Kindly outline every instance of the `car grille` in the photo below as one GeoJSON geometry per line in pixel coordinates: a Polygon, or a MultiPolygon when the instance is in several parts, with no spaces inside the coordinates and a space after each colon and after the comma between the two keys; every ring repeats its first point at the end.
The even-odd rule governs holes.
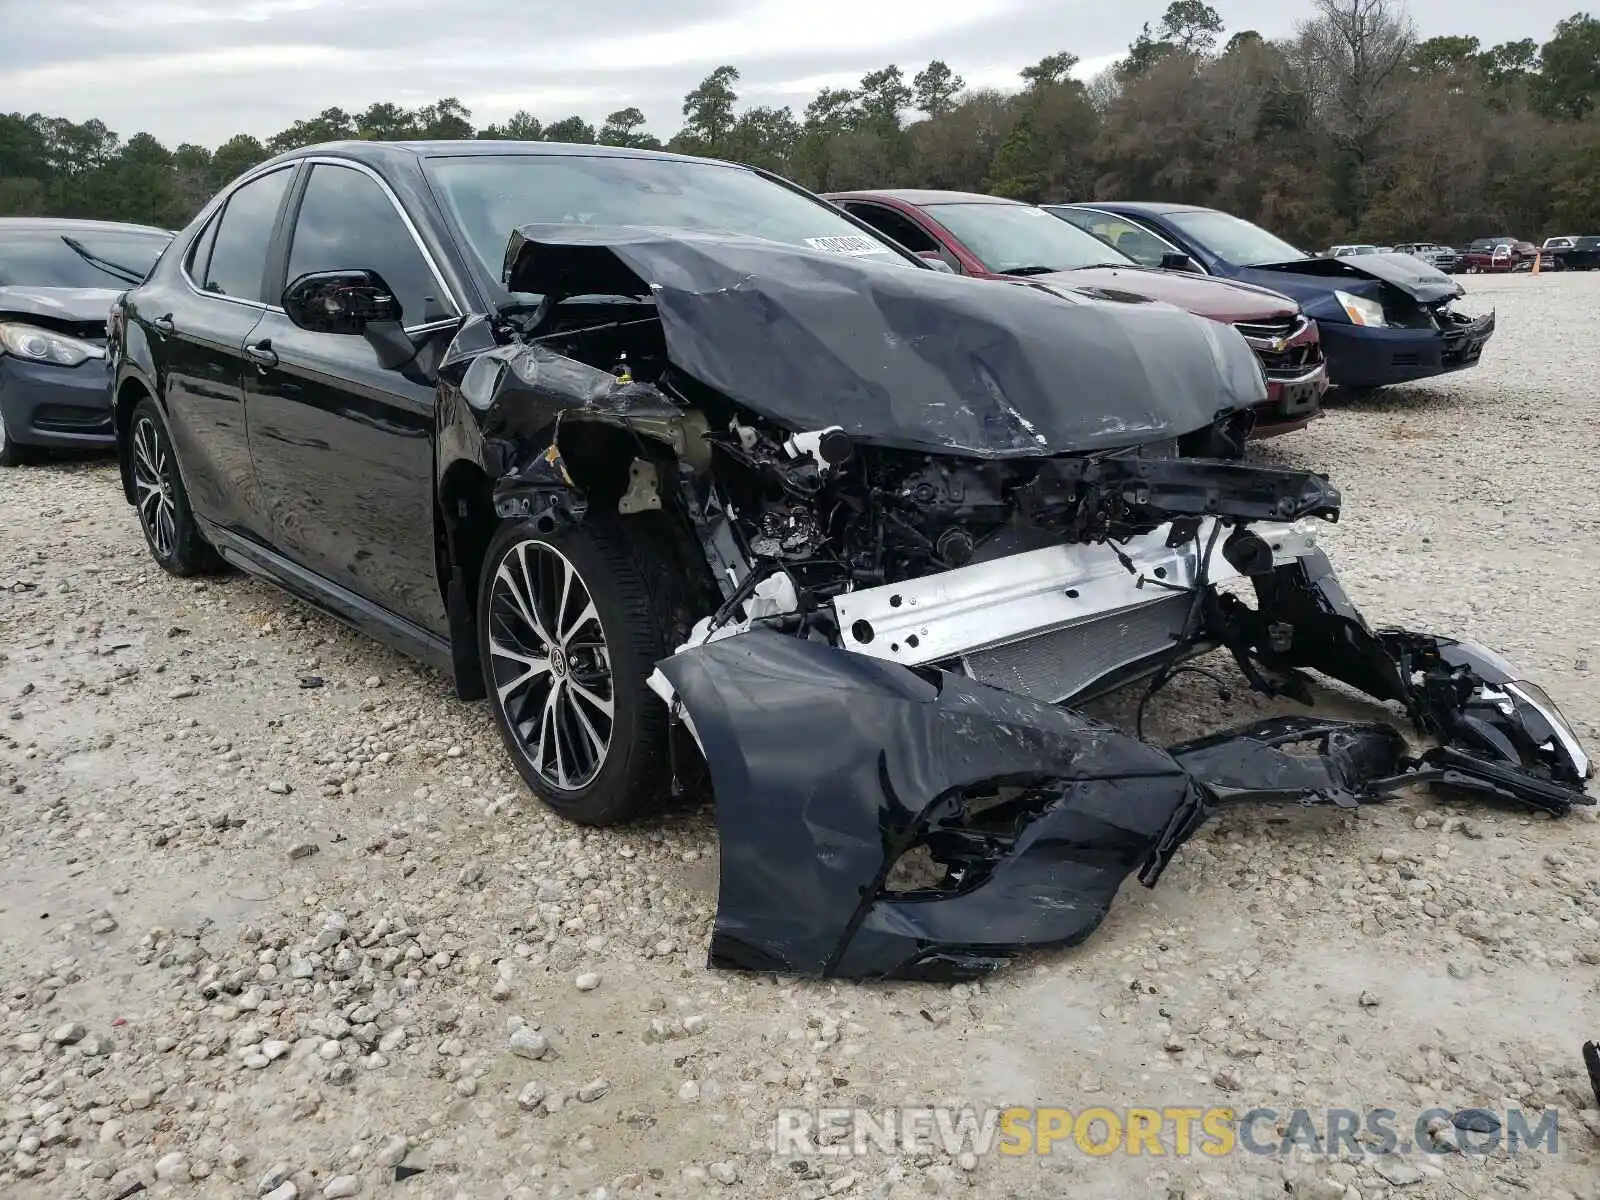
{"type": "Polygon", "coordinates": [[[1056,703],[1075,696],[1105,676],[1172,650],[1175,640],[1181,635],[1191,601],[1189,593],[1178,593],[1023,640],[969,654],[963,660],[969,674],[982,683],[1025,695],[1045,703],[1056,703]]]}
{"type": "Polygon", "coordinates": [[[1276,350],[1271,347],[1281,340],[1288,340],[1301,334],[1309,320],[1303,316],[1293,316],[1275,320],[1235,322],[1234,326],[1248,341],[1260,360],[1269,379],[1290,379],[1302,376],[1322,362],[1320,343],[1306,342],[1276,350]]]}
{"type": "Polygon", "coordinates": [[[1234,327],[1247,338],[1271,341],[1280,338],[1288,338],[1299,331],[1303,323],[1303,318],[1292,316],[1268,321],[1247,321],[1235,322],[1234,327]]]}

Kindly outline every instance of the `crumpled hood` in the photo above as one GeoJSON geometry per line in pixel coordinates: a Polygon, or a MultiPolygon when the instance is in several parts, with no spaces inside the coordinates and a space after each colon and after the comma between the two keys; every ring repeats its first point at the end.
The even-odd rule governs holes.
{"type": "Polygon", "coordinates": [[[69,322],[105,321],[112,304],[125,289],[92,289],[16,286],[0,286],[0,314],[40,317],[69,322]]]}
{"type": "Polygon", "coordinates": [[[1396,287],[1421,303],[1431,303],[1464,295],[1464,289],[1456,280],[1425,261],[1410,255],[1396,253],[1354,255],[1337,258],[1315,258],[1276,264],[1260,264],[1255,269],[1324,279],[1357,278],[1375,280],[1396,287]]]}
{"type": "Polygon", "coordinates": [[[654,297],[671,362],[688,375],[782,426],[798,431],[838,426],[862,441],[891,447],[996,458],[1090,452],[1166,440],[1207,427],[1223,412],[1250,407],[1266,399],[1265,382],[1253,353],[1237,332],[1166,305],[1030,286],[998,288],[980,281],[746,237],[645,228],[544,225],[519,228],[508,243],[504,280],[512,291],[545,295],[617,294],[654,297]]]}
{"type": "Polygon", "coordinates": [[[1028,277],[1064,289],[1119,291],[1173,305],[1213,320],[1261,320],[1298,315],[1300,305],[1294,300],[1260,286],[1191,273],[1135,267],[1091,267],[1028,277]]]}

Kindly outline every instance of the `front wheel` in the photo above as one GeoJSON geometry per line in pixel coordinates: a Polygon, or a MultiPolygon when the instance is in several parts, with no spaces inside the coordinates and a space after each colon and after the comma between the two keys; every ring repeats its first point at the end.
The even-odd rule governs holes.
{"type": "Polygon", "coordinates": [[[645,682],[655,663],[667,653],[672,617],[667,601],[673,590],[671,556],[649,561],[655,542],[605,521],[594,520],[550,534],[538,532],[531,522],[507,522],[491,541],[480,578],[476,606],[479,656],[496,724],[522,778],[541,801],[561,815],[585,825],[614,825],[657,807],[667,792],[669,722],[666,708],[645,682]]]}
{"type": "Polygon", "coordinates": [[[145,398],[134,408],[128,432],[130,454],[139,522],[152,557],[168,573],[182,577],[222,569],[222,560],[202,536],[189,503],[163,416],[153,399],[145,398]]]}

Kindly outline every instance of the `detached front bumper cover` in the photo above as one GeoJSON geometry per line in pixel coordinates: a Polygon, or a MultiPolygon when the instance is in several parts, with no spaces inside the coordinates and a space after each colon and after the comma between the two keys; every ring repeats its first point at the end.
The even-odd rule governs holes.
{"type": "Polygon", "coordinates": [[[1594,800],[1583,791],[1593,767],[1556,707],[1496,654],[1470,642],[1399,630],[1372,631],[1349,601],[1320,550],[1283,565],[1259,557],[1253,565],[1258,608],[1206,587],[1202,639],[1229,648],[1254,688],[1311,703],[1307,669],[1404,706],[1418,733],[1437,743],[1416,758],[1393,726],[1289,716],[1161,749],[1071,711],[928,668],[916,669],[759,628],[683,651],[658,664],[710,764],[721,840],[721,890],[709,961],[714,966],[847,978],[959,979],[985,974],[1023,950],[1076,944],[1093,934],[1128,874],[1153,887],[1176,849],[1221,807],[1242,803],[1356,806],[1419,783],[1450,786],[1560,815],[1594,800]],[[926,879],[898,883],[899,869],[921,863],[926,879]]]}

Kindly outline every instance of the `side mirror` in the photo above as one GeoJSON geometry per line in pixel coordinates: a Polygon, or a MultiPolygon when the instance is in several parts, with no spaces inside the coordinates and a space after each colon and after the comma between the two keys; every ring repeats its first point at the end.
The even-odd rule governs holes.
{"type": "Polygon", "coordinates": [[[400,324],[402,313],[401,304],[376,271],[352,269],[309,273],[296,278],[286,289],[282,298],[282,306],[293,324],[310,332],[358,335],[366,333],[369,326],[381,323],[400,324]]]}
{"type": "Polygon", "coordinates": [[[1196,272],[1196,266],[1187,254],[1179,252],[1167,252],[1162,255],[1160,266],[1162,270],[1196,272]]]}

